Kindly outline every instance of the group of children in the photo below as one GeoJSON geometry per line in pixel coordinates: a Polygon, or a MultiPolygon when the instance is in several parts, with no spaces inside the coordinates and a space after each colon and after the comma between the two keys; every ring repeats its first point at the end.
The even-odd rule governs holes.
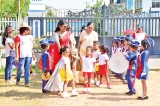
{"type": "MultiPolygon", "coordinates": [[[[147,87],[146,84],[145,80],[147,79],[149,70],[148,68],[147,61],[149,57],[149,53],[147,49],[147,48],[151,46],[148,44],[150,44],[149,40],[143,40],[140,44],[139,42],[132,39],[131,35],[126,35],[128,36],[122,36],[119,38],[114,38],[112,44],[113,44],[111,52],[111,56],[112,55],[116,53],[123,53],[126,58],[129,62],[128,70],[125,76],[124,73],[118,74],[115,73],[117,77],[121,77],[122,79],[127,81],[129,91],[125,94],[130,95],[136,94],[135,85],[134,87],[135,79],[136,77],[143,80],[144,78],[143,89],[143,95],[137,98],[140,99],[148,99],[146,92],[147,87]],[[137,64],[141,64],[140,68],[144,70],[141,70],[137,69],[137,64]],[[137,63],[137,60],[139,54],[139,58],[141,63],[137,63]],[[141,45],[141,48],[139,48],[140,46],[141,45]],[[147,67],[146,68],[146,69],[143,68],[147,67]]],[[[74,55],[72,57],[80,60],[82,64],[82,68],[84,80],[84,91],[85,93],[90,92],[91,83],[91,79],[95,78],[95,84],[100,87],[101,87],[102,83],[102,79],[104,75],[106,81],[107,87],[108,89],[112,88],[110,86],[108,74],[109,65],[108,64],[109,59],[108,55],[109,49],[108,47],[104,45],[100,45],[100,42],[96,41],[93,43],[93,47],[89,46],[86,49],[86,55],[84,56],[76,57],[78,56],[74,55]]],[[[62,97],[66,98],[71,96],[67,93],[67,86],[69,81],[71,81],[72,85],[72,95],[78,95],[77,91],[75,90],[75,86],[73,73],[71,68],[70,55],[70,51],[69,47],[65,46],[62,50],[61,66],[60,67],[59,72],[61,79],[64,83],[63,86],[63,90],[62,97]]],[[[41,46],[45,51],[42,55],[43,71],[50,71],[51,67],[48,61],[49,53],[47,53],[48,48],[49,48],[47,43],[41,43],[41,46]],[[44,54],[47,58],[46,57],[44,58],[44,54]],[[46,59],[48,60],[43,60],[44,59],[46,59]]],[[[43,81],[42,86],[42,90],[44,93],[47,92],[44,88],[47,82],[48,81],[43,81]]]]}

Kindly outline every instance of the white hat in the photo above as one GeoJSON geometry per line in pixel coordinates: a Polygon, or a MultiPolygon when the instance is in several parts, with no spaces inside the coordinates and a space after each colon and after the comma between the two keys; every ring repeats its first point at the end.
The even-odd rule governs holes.
{"type": "Polygon", "coordinates": [[[20,28],[25,27],[31,27],[26,23],[22,23],[20,26],[20,28]]]}

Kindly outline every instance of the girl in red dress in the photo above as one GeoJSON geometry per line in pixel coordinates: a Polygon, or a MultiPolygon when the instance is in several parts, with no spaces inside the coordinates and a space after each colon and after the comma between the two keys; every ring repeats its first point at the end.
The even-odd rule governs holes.
{"type": "Polygon", "coordinates": [[[101,45],[100,48],[101,55],[100,53],[99,58],[99,66],[98,73],[100,76],[100,82],[99,87],[101,87],[102,81],[103,76],[104,76],[107,83],[107,88],[110,89],[111,89],[109,81],[108,72],[108,62],[109,58],[106,52],[108,51],[108,47],[104,45],[101,45]]]}

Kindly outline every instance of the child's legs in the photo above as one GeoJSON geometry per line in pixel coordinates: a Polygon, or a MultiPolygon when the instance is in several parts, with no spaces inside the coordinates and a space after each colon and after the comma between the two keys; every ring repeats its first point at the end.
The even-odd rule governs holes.
{"type": "Polygon", "coordinates": [[[68,81],[64,81],[63,90],[63,92],[67,92],[67,89],[68,81]]]}
{"type": "Polygon", "coordinates": [[[75,84],[74,80],[72,80],[70,81],[72,86],[72,90],[76,89],[75,88],[75,84]]]}
{"type": "Polygon", "coordinates": [[[105,78],[108,86],[109,83],[109,79],[108,75],[109,74],[105,75],[105,78]]]}
{"type": "Polygon", "coordinates": [[[147,84],[145,79],[142,79],[141,82],[142,82],[143,90],[143,96],[147,96],[147,84]]]}
{"type": "Polygon", "coordinates": [[[131,70],[127,70],[127,82],[129,90],[130,91],[134,93],[136,92],[135,88],[134,87],[134,83],[135,77],[134,79],[133,71],[131,70]]]}
{"type": "Polygon", "coordinates": [[[101,80],[100,79],[99,77],[101,76],[98,75],[98,71],[96,72],[97,76],[97,81],[101,80]]]}
{"type": "Polygon", "coordinates": [[[46,91],[44,88],[48,81],[49,80],[46,81],[42,79],[42,92],[46,91]]]}
{"type": "Polygon", "coordinates": [[[6,61],[5,74],[5,80],[9,80],[11,78],[12,66],[13,58],[9,56],[7,58],[6,56],[6,61]]]}
{"type": "Polygon", "coordinates": [[[102,80],[103,76],[101,74],[100,76],[100,84],[102,84],[102,80]]]}
{"type": "Polygon", "coordinates": [[[88,77],[87,72],[83,72],[84,82],[84,88],[88,87],[88,77]]]}
{"type": "Polygon", "coordinates": [[[94,74],[95,73],[91,72],[86,73],[89,75],[87,75],[88,79],[88,86],[90,89],[91,81],[91,77],[92,79],[94,74]]]}

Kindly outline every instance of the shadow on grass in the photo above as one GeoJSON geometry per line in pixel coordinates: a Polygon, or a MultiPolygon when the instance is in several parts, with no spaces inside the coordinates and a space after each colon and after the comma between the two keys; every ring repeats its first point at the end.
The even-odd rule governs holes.
{"type": "Polygon", "coordinates": [[[20,91],[22,92],[14,90],[10,90],[10,91],[3,93],[1,93],[1,97],[16,97],[13,99],[17,100],[21,100],[24,99],[22,98],[31,100],[34,99],[39,99],[46,98],[47,95],[47,98],[54,98],[55,97],[56,98],[60,96],[57,96],[55,92],[46,93],[36,92],[26,92],[20,91]],[[19,98],[16,98],[17,97],[19,98]]]}

